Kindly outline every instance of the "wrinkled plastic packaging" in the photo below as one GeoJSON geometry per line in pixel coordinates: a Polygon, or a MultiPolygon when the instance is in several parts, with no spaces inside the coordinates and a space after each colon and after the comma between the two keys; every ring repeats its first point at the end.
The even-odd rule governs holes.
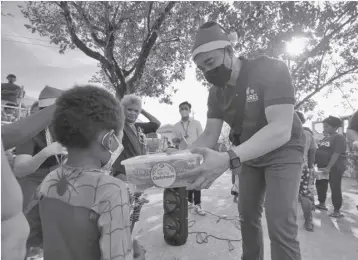
{"type": "Polygon", "coordinates": [[[202,160],[202,156],[198,154],[193,154],[186,150],[170,155],[163,153],[153,154],[135,157],[122,161],[122,163],[125,167],[127,179],[128,183],[135,185],[135,190],[138,191],[144,190],[152,187],[167,188],[185,187],[191,179],[192,181],[195,176],[184,176],[185,173],[199,166],[202,160]]]}

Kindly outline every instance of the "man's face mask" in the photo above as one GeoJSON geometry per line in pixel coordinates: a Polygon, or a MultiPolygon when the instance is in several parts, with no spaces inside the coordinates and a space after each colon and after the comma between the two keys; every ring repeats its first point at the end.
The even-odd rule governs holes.
{"type": "Polygon", "coordinates": [[[102,145],[108,150],[111,155],[107,163],[103,164],[105,165],[101,167],[102,170],[110,172],[112,168],[112,166],[122,152],[123,150],[123,146],[122,144],[115,135],[111,132],[109,132],[103,137],[102,141],[102,145]]]}
{"type": "Polygon", "coordinates": [[[190,113],[189,110],[189,108],[185,107],[181,107],[180,109],[180,113],[182,117],[188,117],[190,113]]]}
{"type": "Polygon", "coordinates": [[[226,51],[224,51],[224,54],[223,63],[217,67],[205,72],[204,75],[207,81],[217,87],[224,88],[226,84],[230,79],[232,71],[232,65],[233,59],[231,59],[231,68],[227,68],[224,63],[226,51]]]}

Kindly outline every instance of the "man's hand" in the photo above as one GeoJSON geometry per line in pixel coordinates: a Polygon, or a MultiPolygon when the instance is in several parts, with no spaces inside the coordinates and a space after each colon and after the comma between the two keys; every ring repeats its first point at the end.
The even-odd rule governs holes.
{"type": "Polygon", "coordinates": [[[200,166],[192,170],[185,173],[185,174],[189,180],[195,178],[194,182],[187,187],[189,190],[193,190],[208,189],[216,179],[222,175],[230,166],[230,160],[229,155],[225,152],[217,152],[208,148],[195,148],[191,150],[191,153],[204,155],[204,162],[200,166]]]}

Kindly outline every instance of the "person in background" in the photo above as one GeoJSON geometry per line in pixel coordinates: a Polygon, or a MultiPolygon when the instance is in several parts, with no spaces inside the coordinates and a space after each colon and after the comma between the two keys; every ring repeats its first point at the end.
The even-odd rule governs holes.
{"type": "MultiPolygon", "coordinates": [[[[22,190],[24,198],[23,201],[23,207],[25,210],[29,202],[36,189],[48,173],[52,171],[54,168],[58,167],[60,159],[64,151],[63,147],[58,143],[54,142],[53,135],[50,129],[47,127],[34,137],[24,143],[17,146],[15,150],[14,173],[18,180],[22,190]]],[[[41,92],[39,98],[39,110],[43,109],[55,103],[55,101],[63,92],[58,89],[46,86],[41,92]]]]}
{"type": "Polygon", "coordinates": [[[126,184],[120,180],[110,176],[112,164],[123,150],[122,139],[124,119],[123,111],[118,100],[105,90],[94,86],[77,86],[65,92],[56,102],[56,109],[53,120],[53,130],[57,139],[68,151],[68,161],[46,176],[40,185],[26,212],[26,215],[30,225],[30,235],[28,241],[28,246],[43,246],[44,252],[44,258],[53,260],[60,259],[92,260],[105,259],[111,260],[120,259],[128,260],[137,259],[144,259],[144,252],[134,248],[130,232],[129,207],[129,199],[126,184]]]}
{"type": "MultiPolygon", "coordinates": [[[[314,159],[317,148],[317,144],[316,144],[312,133],[310,129],[304,126],[304,132],[306,139],[304,154],[304,163],[302,172],[300,185],[299,192],[299,199],[301,204],[302,210],[304,214],[305,222],[304,226],[307,231],[313,232],[314,230],[312,211],[314,203],[314,199],[311,187],[313,183],[314,159]]],[[[306,121],[306,120],[302,112],[296,111],[296,112],[300,119],[303,125],[306,121]]]]}
{"type": "Polygon", "coordinates": [[[32,105],[30,109],[30,114],[33,114],[39,111],[40,110],[39,106],[39,102],[37,101],[35,101],[32,105]]]}
{"type": "Polygon", "coordinates": [[[142,108],[142,100],[137,96],[130,94],[131,95],[126,95],[122,98],[121,103],[124,109],[125,118],[124,129],[123,142],[124,150],[123,152],[116,161],[113,166],[113,176],[117,177],[125,181],[126,179],[126,175],[124,166],[120,164],[124,160],[137,156],[146,154],[145,146],[146,144],[146,134],[153,133],[157,131],[161,124],[159,120],[149,113],[142,108]],[[136,122],[140,113],[141,114],[144,115],[150,122],[136,122]]]}
{"type": "Polygon", "coordinates": [[[341,119],[333,116],[330,116],[323,120],[323,125],[325,136],[319,143],[315,160],[318,168],[322,170],[325,174],[329,174],[329,180],[326,179],[316,180],[316,187],[318,195],[319,204],[315,206],[317,208],[321,210],[327,210],[325,203],[329,183],[332,195],[332,202],[335,210],[329,216],[337,218],[344,217],[340,210],[342,206],[342,192],[341,188],[343,175],[346,169],[346,142],[345,137],[337,132],[338,128],[342,126],[342,122],[341,119]]]}
{"type": "MultiPolygon", "coordinates": [[[[179,145],[179,150],[183,150],[188,148],[188,145],[190,145],[199,137],[203,130],[200,122],[190,117],[191,110],[192,106],[189,102],[185,101],[179,105],[179,111],[181,116],[181,120],[174,125],[173,130],[173,140],[172,138],[173,143],[179,145]]],[[[189,203],[188,207],[189,209],[193,208],[193,201],[196,213],[203,216],[207,214],[206,213],[201,204],[201,190],[200,189],[196,190],[188,190],[188,203],[189,203]]]]}
{"type": "Polygon", "coordinates": [[[21,189],[15,178],[6,158],[5,151],[1,142],[1,255],[1,259],[12,260],[21,260],[25,258],[26,250],[26,242],[29,232],[29,226],[24,216],[22,209],[23,199],[21,189]]]}
{"type": "Polygon", "coordinates": [[[20,98],[21,97],[22,89],[21,87],[15,84],[16,80],[16,76],[13,74],[9,74],[6,79],[8,80],[8,83],[2,83],[1,86],[1,95],[2,105],[8,101],[9,101],[14,104],[17,104],[18,102],[18,98],[20,98]]]}

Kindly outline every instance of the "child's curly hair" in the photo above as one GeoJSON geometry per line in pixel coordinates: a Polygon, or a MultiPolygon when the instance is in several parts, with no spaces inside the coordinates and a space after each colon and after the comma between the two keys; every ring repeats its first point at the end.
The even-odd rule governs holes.
{"type": "Polygon", "coordinates": [[[104,130],[114,130],[117,135],[123,129],[124,121],[124,117],[123,110],[118,100],[106,90],[90,85],[84,86],[76,86],[62,94],[56,101],[56,108],[52,124],[55,137],[57,141],[66,147],[77,148],[87,148],[97,137],[100,132],[104,130]]]}

